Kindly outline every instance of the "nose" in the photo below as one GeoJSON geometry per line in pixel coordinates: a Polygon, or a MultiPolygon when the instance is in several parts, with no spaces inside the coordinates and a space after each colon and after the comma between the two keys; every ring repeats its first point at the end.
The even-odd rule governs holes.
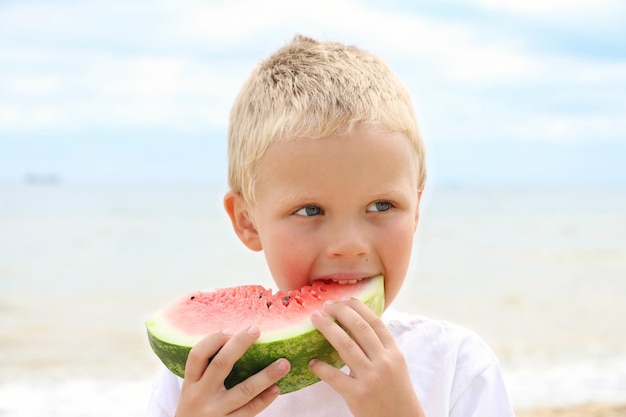
{"type": "Polygon", "coordinates": [[[366,229],[356,221],[340,220],[329,225],[327,248],[326,252],[328,257],[335,258],[341,257],[341,258],[364,257],[368,255],[370,251],[370,243],[368,238],[366,229]]]}

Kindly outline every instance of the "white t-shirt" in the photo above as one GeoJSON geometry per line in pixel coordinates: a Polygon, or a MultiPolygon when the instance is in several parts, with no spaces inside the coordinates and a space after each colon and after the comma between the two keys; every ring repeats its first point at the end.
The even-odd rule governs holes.
{"type": "MultiPolygon", "coordinates": [[[[473,332],[448,322],[431,320],[423,317],[409,315],[388,309],[382,317],[406,359],[413,385],[427,417],[514,417],[497,359],[488,346],[473,332]]],[[[299,417],[335,417],[352,416],[342,397],[322,381],[303,389],[279,396],[269,407],[259,414],[260,417],[292,416],[296,410],[299,417]]],[[[149,417],[174,417],[180,392],[182,380],[164,368],[154,382],[148,412],[149,417]]]]}

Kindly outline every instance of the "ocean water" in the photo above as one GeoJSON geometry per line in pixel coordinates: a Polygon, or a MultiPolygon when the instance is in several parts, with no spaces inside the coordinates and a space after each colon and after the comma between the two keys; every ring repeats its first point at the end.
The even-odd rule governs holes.
{"type": "MultiPolygon", "coordinates": [[[[147,344],[143,322],[149,314],[174,297],[192,290],[255,283],[273,286],[261,254],[250,252],[236,239],[220,203],[225,188],[208,184],[158,185],[0,184],[0,416],[138,416],[144,413],[152,378],[160,365],[147,344]]],[[[491,346],[501,361],[514,405],[519,408],[592,402],[626,402],[626,189],[493,189],[431,188],[425,192],[412,263],[403,290],[393,306],[398,309],[458,323],[477,331],[491,346]]]]}

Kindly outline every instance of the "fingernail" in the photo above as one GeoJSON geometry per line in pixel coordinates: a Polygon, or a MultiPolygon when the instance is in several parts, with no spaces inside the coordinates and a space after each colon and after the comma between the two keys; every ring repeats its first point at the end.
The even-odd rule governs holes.
{"type": "Polygon", "coordinates": [[[255,326],[250,326],[247,330],[248,334],[255,336],[259,334],[260,333],[259,329],[255,326]]]}
{"type": "Polygon", "coordinates": [[[232,330],[228,329],[224,329],[223,331],[222,329],[222,334],[223,334],[227,336],[232,336],[233,332],[232,330]]]}
{"type": "Polygon", "coordinates": [[[352,298],[348,296],[343,296],[341,299],[342,302],[346,302],[350,300],[352,298]]]}
{"type": "Polygon", "coordinates": [[[280,391],[279,387],[277,385],[273,385],[268,389],[270,394],[274,395],[278,395],[280,391]]]}
{"type": "Polygon", "coordinates": [[[319,360],[315,359],[311,359],[308,364],[309,368],[310,367],[314,366],[317,362],[319,360]]]}
{"type": "Polygon", "coordinates": [[[333,300],[328,300],[324,302],[324,306],[329,306],[335,303],[335,301],[333,300]]]}
{"type": "Polygon", "coordinates": [[[290,365],[289,361],[285,359],[279,359],[277,362],[277,369],[282,372],[286,371],[289,369],[290,365]]]}
{"type": "Polygon", "coordinates": [[[313,318],[314,317],[318,318],[323,316],[324,314],[320,311],[319,310],[312,313],[313,318]]]}

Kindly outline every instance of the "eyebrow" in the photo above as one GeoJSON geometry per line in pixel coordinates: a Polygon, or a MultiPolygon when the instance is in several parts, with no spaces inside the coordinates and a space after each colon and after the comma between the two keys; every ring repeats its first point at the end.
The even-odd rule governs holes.
{"type": "MultiPolygon", "coordinates": [[[[296,206],[309,203],[313,204],[321,202],[326,197],[322,195],[310,193],[295,193],[291,195],[281,195],[275,203],[277,205],[291,205],[296,206]]],[[[381,200],[400,200],[405,198],[408,196],[404,187],[395,187],[386,189],[383,191],[368,191],[366,194],[367,202],[381,200]]],[[[418,189],[412,190],[417,193],[418,189]]]]}

